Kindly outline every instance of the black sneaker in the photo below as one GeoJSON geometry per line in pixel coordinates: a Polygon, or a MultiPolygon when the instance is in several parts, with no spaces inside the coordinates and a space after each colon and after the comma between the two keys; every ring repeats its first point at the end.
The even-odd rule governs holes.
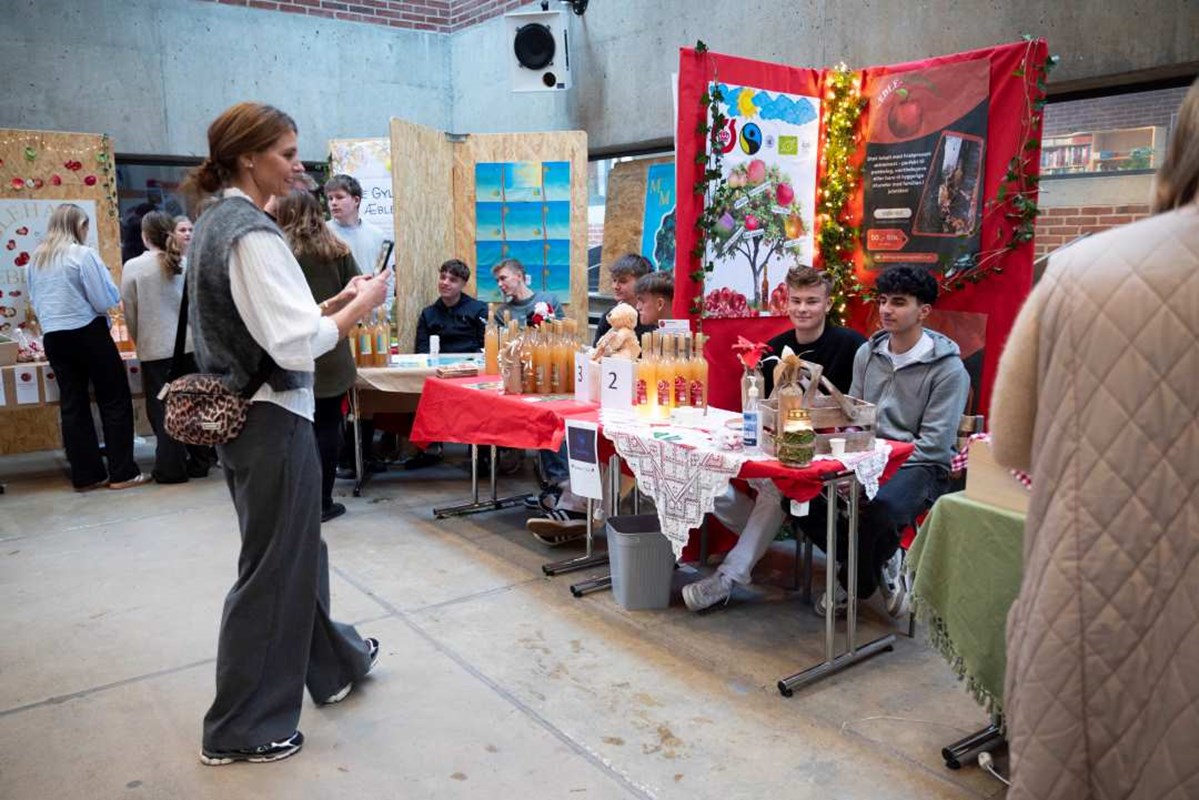
{"type": "MultiPolygon", "coordinates": [[[[370,661],[367,671],[367,675],[372,670],[378,661],[380,650],[380,644],[378,639],[369,637],[364,640],[368,646],[370,661]]],[[[319,704],[322,705],[329,705],[339,703],[349,696],[355,684],[351,681],[344,686],[336,693],[319,704]]]]}
{"type": "Polygon", "coordinates": [[[433,466],[442,462],[442,455],[428,451],[422,451],[402,462],[402,467],[405,471],[422,469],[433,466]]]}
{"type": "Polygon", "coordinates": [[[252,763],[263,763],[283,760],[299,752],[302,747],[304,739],[303,734],[297,730],[287,739],[268,743],[251,749],[219,751],[202,748],[200,759],[202,763],[211,766],[219,766],[241,761],[252,763]]]}

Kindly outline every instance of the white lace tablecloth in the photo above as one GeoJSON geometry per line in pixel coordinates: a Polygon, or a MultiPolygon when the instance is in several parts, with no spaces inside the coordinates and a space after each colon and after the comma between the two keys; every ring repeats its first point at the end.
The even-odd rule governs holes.
{"type": "MultiPolygon", "coordinates": [[[[649,423],[623,417],[604,414],[602,418],[604,436],[613,442],[616,452],[630,467],[642,492],[654,500],[662,532],[668,538],[677,560],[688,541],[690,531],[701,524],[705,515],[713,511],[715,499],[726,492],[730,480],[738,475],[747,460],[773,460],[765,455],[718,449],[709,430],[649,423]]],[[[888,461],[891,450],[886,442],[878,441],[874,451],[851,454],[835,459],[854,472],[871,500],[877,492],[879,480],[888,461]]],[[[711,426],[717,428],[739,415],[710,408],[711,426]]]]}

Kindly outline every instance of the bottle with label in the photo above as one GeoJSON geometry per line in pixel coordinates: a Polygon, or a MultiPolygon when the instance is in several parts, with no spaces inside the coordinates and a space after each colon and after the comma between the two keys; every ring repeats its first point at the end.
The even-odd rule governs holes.
{"type": "Polygon", "coordinates": [[[673,343],[673,337],[664,334],[661,338],[661,354],[656,369],[656,379],[658,412],[656,416],[660,419],[668,419],[674,406],[674,384],[675,363],[673,343]]]}
{"type": "Polygon", "coordinates": [[[679,333],[675,338],[675,342],[677,355],[673,377],[674,408],[690,406],[689,389],[691,368],[688,337],[679,333]]]}
{"type": "Polygon", "coordinates": [[[499,373],[498,361],[499,339],[498,329],[494,323],[494,307],[489,305],[489,310],[484,339],[484,373],[488,375],[495,375],[499,373]]]}
{"type": "Polygon", "coordinates": [[[360,358],[358,350],[358,326],[357,324],[348,331],[347,337],[352,357],[356,366],[360,364],[360,358]]]}
{"type": "Polygon", "coordinates": [[[358,344],[358,358],[357,362],[359,367],[368,367],[373,366],[373,355],[374,351],[373,336],[368,325],[360,321],[356,328],[356,336],[358,344]]]}
{"type": "Polygon", "coordinates": [[[520,359],[522,374],[522,394],[531,394],[536,393],[536,381],[534,363],[533,335],[531,329],[525,328],[520,335],[520,359]]]}
{"type": "Polygon", "coordinates": [[[374,329],[375,365],[379,367],[389,367],[390,357],[389,328],[385,311],[381,310],[378,315],[374,329]]]}
{"type": "Polygon", "coordinates": [[[746,451],[755,451],[759,449],[760,430],[759,389],[756,379],[751,378],[750,384],[747,390],[746,402],[742,414],[743,425],[742,432],[743,445],[746,451]]]}
{"type": "Polygon", "coordinates": [[[570,371],[564,368],[564,360],[565,348],[563,342],[563,324],[561,320],[554,320],[550,326],[550,394],[561,394],[564,390],[564,379],[570,371]]]}
{"type": "Polygon", "coordinates": [[[542,325],[535,328],[533,332],[533,344],[536,393],[541,394],[548,394],[550,389],[550,354],[547,339],[546,330],[548,326],[542,325]]]}
{"type": "Polygon", "coordinates": [[[707,338],[702,334],[696,334],[692,355],[692,372],[690,384],[690,403],[693,407],[707,409],[708,385],[708,364],[704,355],[704,345],[707,338]]]}
{"type": "Polygon", "coordinates": [[[651,345],[651,333],[642,333],[641,342],[642,353],[636,365],[635,404],[638,416],[644,419],[652,419],[655,415],[656,405],[656,387],[654,354],[651,345]]]}

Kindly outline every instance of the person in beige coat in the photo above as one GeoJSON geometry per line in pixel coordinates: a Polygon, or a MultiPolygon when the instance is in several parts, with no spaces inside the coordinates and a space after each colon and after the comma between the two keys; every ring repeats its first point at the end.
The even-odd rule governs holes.
{"type": "Polygon", "coordinates": [[[1000,463],[1032,473],[1034,485],[1025,531],[1023,583],[1008,619],[1005,707],[1012,758],[1011,800],[1062,798],[1199,798],[1199,203],[1199,80],[1185,96],[1169,151],[1156,179],[1153,217],[1091,237],[1052,258],[1047,272],[1022,309],[1001,360],[992,409],[994,452],[1000,463]]]}

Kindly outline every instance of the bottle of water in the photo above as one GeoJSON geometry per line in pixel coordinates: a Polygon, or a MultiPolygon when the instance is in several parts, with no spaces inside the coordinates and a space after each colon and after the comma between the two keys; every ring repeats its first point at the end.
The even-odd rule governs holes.
{"type": "Polygon", "coordinates": [[[752,377],[747,392],[747,397],[742,416],[743,420],[743,427],[742,436],[744,449],[748,451],[757,450],[759,445],[760,429],[759,392],[756,379],[752,377]]]}

